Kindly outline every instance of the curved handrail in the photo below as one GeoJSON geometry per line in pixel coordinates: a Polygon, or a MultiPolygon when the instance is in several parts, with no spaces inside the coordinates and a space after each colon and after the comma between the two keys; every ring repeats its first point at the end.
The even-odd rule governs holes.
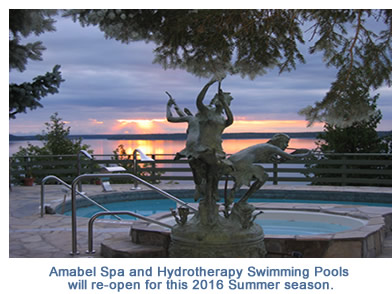
{"type": "MultiPolygon", "coordinates": [[[[50,179],[54,179],[55,180],[69,189],[72,190],[72,189],[71,185],[68,184],[56,176],[52,175],[50,175],[42,179],[41,184],[41,217],[45,216],[44,215],[44,188],[46,181],[50,179]]],[[[105,211],[109,212],[109,210],[95,201],[84,194],[76,190],[76,193],[92,203],[100,208],[105,211]]],[[[122,220],[121,218],[116,215],[114,215],[118,220],[122,220]]]]}
{"type": "Polygon", "coordinates": [[[187,207],[193,211],[197,211],[196,209],[189,205],[185,202],[170,194],[153,185],[142,179],[132,174],[128,173],[103,173],[101,174],[84,174],[77,177],[73,180],[71,185],[72,187],[71,201],[72,215],[71,223],[72,237],[72,248],[71,255],[80,254],[77,250],[77,229],[76,206],[75,196],[76,192],[76,186],[78,182],[82,179],[90,178],[103,177],[120,177],[127,178],[125,177],[131,178],[139,182],[162,195],[182,205],[187,207]]]}
{"type": "Polygon", "coordinates": [[[115,215],[113,214],[122,215],[128,215],[136,217],[146,221],[150,223],[152,223],[169,228],[170,229],[173,227],[169,225],[139,214],[128,211],[113,211],[111,212],[98,212],[92,216],[89,220],[88,225],[88,249],[85,253],[90,254],[95,253],[95,250],[93,250],[93,224],[96,219],[100,216],[107,215],[115,215]]]}

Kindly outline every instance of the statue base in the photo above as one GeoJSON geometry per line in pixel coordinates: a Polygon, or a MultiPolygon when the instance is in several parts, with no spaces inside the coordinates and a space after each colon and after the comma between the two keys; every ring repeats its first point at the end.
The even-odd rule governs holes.
{"type": "Polygon", "coordinates": [[[186,223],[182,225],[177,225],[173,227],[171,235],[171,242],[169,248],[169,257],[178,258],[259,258],[265,257],[266,253],[264,242],[264,232],[260,225],[254,223],[245,229],[237,222],[219,215],[215,219],[213,223],[207,224],[203,223],[200,218],[200,214],[196,212],[195,216],[186,223]]]}

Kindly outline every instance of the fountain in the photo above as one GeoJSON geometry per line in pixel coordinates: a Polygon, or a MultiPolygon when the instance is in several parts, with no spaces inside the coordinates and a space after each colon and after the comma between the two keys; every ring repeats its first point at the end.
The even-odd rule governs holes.
{"type": "MultiPolygon", "coordinates": [[[[114,195],[96,195],[104,200],[114,201],[113,196],[119,196],[120,200],[154,199],[156,192],[178,203],[177,209],[170,212],[160,212],[146,217],[124,210],[96,213],[89,220],[89,248],[87,253],[93,253],[92,231],[93,221],[101,215],[121,214],[135,216],[146,221],[135,221],[132,225],[130,233],[131,239],[122,236],[105,240],[101,245],[101,255],[105,257],[185,257],[212,258],[227,257],[248,258],[252,257],[261,258],[273,255],[319,257],[373,257],[380,254],[386,227],[390,228],[390,221],[390,209],[378,209],[377,216],[372,209],[340,204],[292,203],[277,203],[253,202],[252,196],[259,197],[260,192],[269,191],[265,189],[260,190],[269,177],[260,162],[279,162],[289,159],[310,157],[312,153],[306,149],[297,149],[291,153],[285,153],[290,139],[286,134],[276,134],[266,143],[253,145],[230,156],[226,155],[222,148],[222,132],[233,123],[233,116],[229,107],[232,98],[229,93],[222,92],[220,80],[217,93],[207,106],[203,102],[209,87],[219,80],[212,80],[203,87],[196,100],[197,112],[194,116],[188,109],[181,110],[168,92],[169,100],[167,104],[167,118],[169,122],[177,123],[188,122],[186,146],[174,156],[176,161],[186,156],[191,169],[195,186],[193,190],[175,190],[175,196],[166,192],[131,174],[114,174],[118,177],[129,177],[139,181],[154,191],[136,191],[114,195]],[[221,177],[232,178],[234,185],[229,191],[226,187],[223,194],[224,202],[220,201],[218,186],[221,177]],[[193,195],[198,204],[192,205],[180,199],[193,195]],[[248,190],[240,190],[243,185],[250,187],[248,190]],[[261,225],[266,228],[266,236],[261,225]]],[[[76,235],[76,185],[80,179],[107,176],[107,174],[87,174],[77,177],[72,184],[72,197],[70,205],[72,212],[72,254],[78,254],[76,235]]],[[[296,197],[299,191],[273,191],[281,192],[279,198],[296,197]]],[[[336,191],[321,191],[324,198],[329,199],[333,196],[340,199],[342,192],[337,196],[336,191]]],[[[307,197],[314,197],[315,191],[307,191],[307,197]]]]}
{"type": "MultiPolygon", "coordinates": [[[[210,86],[219,80],[212,80],[203,87],[196,100],[198,112],[194,115],[187,109],[181,110],[168,92],[169,100],[167,104],[167,118],[170,123],[188,122],[186,147],[175,155],[176,160],[186,157],[192,170],[195,186],[194,190],[176,190],[176,197],[130,174],[116,174],[116,176],[136,178],[149,188],[179,203],[177,209],[140,218],[148,221],[134,221],[130,232],[131,240],[122,236],[105,240],[101,245],[101,255],[105,257],[182,257],[217,258],[222,257],[255,258],[268,257],[272,255],[297,256],[299,252],[308,257],[373,257],[380,254],[386,227],[390,227],[390,216],[384,220],[384,216],[390,215],[390,209],[378,209],[379,214],[375,215],[373,209],[336,204],[296,203],[277,204],[249,201],[252,195],[257,197],[268,178],[264,168],[258,163],[267,162],[276,162],[288,159],[310,157],[312,152],[303,148],[289,154],[284,151],[287,147],[290,139],[286,134],[276,134],[266,143],[253,145],[227,157],[222,148],[222,132],[233,123],[233,116],[229,107],[232,97],[221,90],[221,80],[219,83],[218,92],[208,106],[202,103],[210,86]],[[224,202],[221,202],[218,187],[219,179],[231,177],[234,183],[230,190],[226,189],[223,194],[224,202]],[[192,192],[197,205],[191,205],[177,198],[186,198],[192,192]],[[248,190],[240,190],[243,185],[250,187],[248,190]],[[260,223],[266,228],[266,236],[260,223]]],[[[104,176],[99,174],[80,175],[72,183],[72,229],[73,243],[72,254],[78,254],[76,238],[76,215],[75,186],[82,177],[104,176]]],[[[92,222],[100,215],[117,213],[135,215],[129,211],[116,211],[109,212],[100,212],[91,217],[89,224],[89,253],[93,253],[92,238],[92,222]]],[[[131,193],[133,200],[157,196],[149,190],[131,193]]],[[[341,197],[334,191],[320,191],[328,200],[332,193],[335,198],[341,197]]],[[[120,193],[120,200],[131,195],[120,193]]],[[[104,199],[110,198],[113,202],[113,196],[104,195],[104,199]]],[[[287,191],[281,191],[282,196],[287,197],[287,191]]],[[[300,192],[290,191],[290,197],[300,192]]],[[[309,192],[314,196],[315,191],[309,192]]]]}
{"type": "Polygon", "coordinates": [[[295,154],[289,154],[283,151],[288,145],[289,137],[284,134],[278,134],[265,144],[258,144],[242,150],[228,158],[222,148],[222,132],[233,123],[233,116],[229,106],[232,98],[229,93],[223,92],[221,88],[221,80],[213,79],[203,87],[197,98],[196,103],[198,112],[194,115],[187,109],[181,110],[168,92],[169,99],[167,105],[167,120],[173,123],[188,122],[186,148],[177,153],[175,159],[187,158],[193,174],[195,185],[194,201],[199,201],[198,211],[188,220],[189,211],[185,208],[180,208],[179,213],[173,212],[177,224],[172,228],[169,252],[169,257],[265,257],[264,233],[262,227],[253,221],[261,211],[256,212],[254,206],[247,202],[250,196],[264,184],[268,177],[262,166],[253,164],[268,159],[276,160],[307,156],[310,152],[295,154]],[[218,203],[219,199],[218,186],[219,179],[224,175],[231,176],[234,180],[234,186],[224,200],[224,210],[220,212],[218,203]],[[218,92],[211,101],[209,105],[205,105],[203,101],[210,86],[216,82],[219,82],[218,92]],[[233,203],[235,195],[243,185],[250,186],[249,190],[235,203],[233,203]],[[172,107],[177,114],[173,115],[172,107]],[[253,185],[249,184],[254,180],[253,185]]]}

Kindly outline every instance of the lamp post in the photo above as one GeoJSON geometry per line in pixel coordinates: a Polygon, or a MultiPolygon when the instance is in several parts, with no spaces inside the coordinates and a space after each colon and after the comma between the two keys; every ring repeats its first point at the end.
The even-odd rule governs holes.
{"type": "MultiPolygon", "coordinates": [[[[81,155],[83,155],[90,159],[91,160],[93,160],[93,156],[90,154],[85,150],[81,150],[78,152],[77,161],[77,173],[79,177],[81,173],[81,155]]],[[[82,185],[81,180],[78,184],[78,188],[79,192],[82,192],[82,185]]]]}
{"type": "MultiPolygon", "coordinates": [[[[133,167],[134,175],[137,175],[137,153],[139,153],[140,157],[140,162],[154,162],[154,159],[151,158],[144,154],[141,150],[137,148],[133,152],[133,167]]],[[[136,180],[134,183],[134,187],[131,189],[141,189],[138,187],[138,183],[136,180]]]]}

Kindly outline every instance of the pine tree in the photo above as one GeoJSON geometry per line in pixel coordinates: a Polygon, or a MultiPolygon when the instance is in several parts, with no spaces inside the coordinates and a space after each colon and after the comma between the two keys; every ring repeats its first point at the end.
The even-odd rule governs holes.
{"type": "MultiPolygon", "coordinates": [[[[372,109],[372,113],[369,118],[344,127],[341,127],[335,124],[326,123],[324,126],[324,132],[319,134],[317,144],[321,152],[321,159],[334,160],[338,162],[343,162],[348,159],[362,161],[369,159],[374,160],[378,159],[375,155],[369,157],[366,153],[390,153],[391,138],[385,137],[380,137],[376,129],[382,118],[381,112],[377,108],[377,103],[378,95],[370,97],[366,89],[362,89],[362,94],[360,87],[355,87],[351,93],[355,100],[355,95],[364,95],[363,99],[368,102],[369,109],[372,109]],[[354,156],[346,157],[346,153],[357,154],[354,156]]],[[[353,168],[354,172],[344,174],[345,178],[348,182],[363,178],[390,179],[390,176],[380,176],[372,172],[372,170],[380,171],[380,169],[388,169],[392,168],[378,165],[352,165],[345,163],[338,163],[334,165],[319,163],[307,165],[312,171],[314,183],[318,185],[335,185],[336,183],[331,181],[331,178],[341,179],[343,175],[335,171],[342,169],[347,170],[353,168]],[[362,173],[356,172],[362,168],[362,173]],[[330,181],[323,181],[328,177],[330,181]],[[334,172],[329,171],[333,168],[334,172]]],[[[385,157],[381,156],[379,159],[384,161],[385,157]]],[[[355,185],[364,185],[361,181],[355,185]]]]}
{"type": "Polygon", "coordinates": [[[46,129],[38,137],[43,143],[43,147],[33,146],[35,145],[28,144],[28,147],[20,147],[20,150],[13,155],[18,156],[25,156],[48,155],[75,155],[81,150],[87,150],[90,146],[82,143],[82,138],[74,139],[69,139],[70,131],[70,126],[66,127],[66,123],[58,115],[58,113],[54,113],[54,114],[50,116],[50,122],[45,122],[46,129]]]}
{"type": "MultiPolygon", "coordinates": [[[[66,123],[58,116],[58,112],[50,116],[50,122],[45,123],[46,128],[38,138],[42,141],[43,145],[42,147],[28,143],[27,147],[20,147],[18,152],[12,155],[11,161],[18,162],[22,160],[26,160],[30,157],[36,157],[33,161],[37,164],[29,166],[28,171],[28,176],[34,176],[36,180],[40,180],[48,174],[39,176],[35,175],[35,171],[42,170],[43,166],[45,170],[55,170],[60,168],[70,170],[75,169],[75,166],[69,165],[69,161],[62,165],[62,164],[57,161],[63,159],[61,155],[78,155],[80,150],[85,150],[92,154],[93,150],[89,150],[90,146],[86,144],[82,144],[82,138],[74,139],[69,139],[70,131],[70,126],[66,127],[66,123]],[[52,165],[48,163],[48,159],[47,155],[60,155],[56,160],[57,160],[56,164],[52,165]],[[40,162],[43,162],[41,166],[40,162]]],[[[10,167],[20,172],[20,165],[15,164],[10,167]]],[[[70,172],[67,176],[73,179],[76,175],[76,171],[75,173],[70,172]]],[[[19,183],[21,179],[20,177],[15,177],[12,182],[19,183]]],[[[80,159],[85,161],[85,158],[80,159]]]]}
{"type": "MultiPolygon", "coordinates": [[[[9,28],[10,32],[9,47],[9,70],[16,69],[23,73],[29,60],[41,60],[42,53],[45,49],[41,41],[37,41],[33,43],[21,44],[23,38],[27,37],[32,34],[39,35],[47,31],[54,31],[54,21],[51,17],[58,13],[54,10],[39,10],[11,9],[9,12],[9,28]]],[[[28,109],[32,110],[42,106],[40,100],[49,94],[53,94],[57,93],[61,83],[64,81],[59,70],[60,66],[56,65],[51,72],[35,77],[32,82],[25,82],[21,84],[10,83],[9,88],[9,118],[14,119],[18,113],[26,112],[28,109]]]]}
{"type": "Polygon", "coordinates": [[[376,129],[381,120],[382,116],[380,111],[376,109],[376,102],[378,98],[377,94],[374,98],[368,98],[369,106],[374,111],[368,120],[363,120],[359,122],[355,122],[349,126],[343,127],[329,123],[324,124],[324,132],[318,135],[318,146],[323,153],[379,153],[386,152],[386,144],[378,134],[376,129]]]}

